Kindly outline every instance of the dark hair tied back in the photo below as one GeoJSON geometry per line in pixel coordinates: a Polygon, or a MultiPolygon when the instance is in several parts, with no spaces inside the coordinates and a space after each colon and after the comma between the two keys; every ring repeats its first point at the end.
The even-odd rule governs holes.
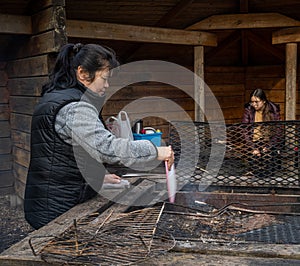
{"type": "Polygon", "coordinates": [[[77,54],[84,45],[81,43],[76,43],[78,44],[74,44],[73,49],[73,53],[76,54],[77,54]]]}

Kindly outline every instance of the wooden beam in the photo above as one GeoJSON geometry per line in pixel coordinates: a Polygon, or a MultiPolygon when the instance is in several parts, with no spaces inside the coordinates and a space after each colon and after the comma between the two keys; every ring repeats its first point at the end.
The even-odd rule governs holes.
{"type": "Polygon", "coordinates": [[[153,27],[147,27],[128,25],[115,24],[74,20],[66,20],[66,26],[67,36],[69,37],[114,40],[132,41],[137,42],[160,43],[190,45],[217,46],[217,38],[215,34],[203,32],[194,32],[183,30],[172,29],[153,27]]]}
{"type": "Polygon", "coordinates": [[[189,30],[210,30],[231,29],[264,28],[268,28],[281,27],[279,28],[288,27],[293,27],[300,26],[300,21],[298,21],[278,13],[254,13],[250,14],[237,14],[215,15],[211,16],[203,20],[192,25],[187,28],[189,30]]]}
{"type": "Polygon", "coordinates": [[[300,27],[297,27],[293,28],[288,28],[280,30],[277,31],[272,34],[272,44],[292,43],[295,43],[300,42],[300,27]]]}
{"type": "Polygon", "coordinates": [[[32,33],[31,21],[31,17],[29,16],[7,15],[9,14],[0,14],[0,35],[1,33],[10,34],[22,34],[31,35],[32,33]]]}
{"type": "Polygon", "coordinates": [[[296,118],[296,112],[297,90],[296,86],[297,72],[297,43],[290,43],[286,44],[286,90],[285,111],[285,120],[295,120],[296,118]]]}
{"type": "Polygon", "coordinates": [[[195,111],[195,121],[200,121],[204,122],[205,116],[204,118],[205,108],[205,96],[204,75],[204,47],[202,46],[195,46],[194,49],[194,72],[198,79],[195,79],[194,86],[195,111]]]}

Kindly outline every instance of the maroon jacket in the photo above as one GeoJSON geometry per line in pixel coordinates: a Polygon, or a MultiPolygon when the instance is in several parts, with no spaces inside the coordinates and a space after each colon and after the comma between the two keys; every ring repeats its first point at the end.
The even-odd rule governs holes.
{"type": "MultiPolygon", "coordinates": [[[[255,110],[249,103],[247,104],[246,104],[242,121],[242,123],[253,123],[255,118],[255,110]]],[[[271,113],[273,117],[272,117],[271,121],[279,121],[281,120],[280,115],[280,109],[279,105],[269,101],[266,104],[269,106],[271,113]]]]}
{"type": "MultiPolygon", "coordinates": [[[[242,122],[243,123],[251,124],[255,122],[255,110],[249,103],[245,105],[244,113],[243,117],[242,122]]],[[[272,116],[271,121],[279,121],[281,120],[280,113],[280,109],[279,105],[269,101],[265,104],[268,104],[270,111],[272,116]]],[[[251,147],[253,147],[253,129],[254,129],[253,125],[251,125],[243,127],[244,136],[246,141],[246,144],[251,147]]],[[[274,147],[275,146],[279,145],[282,134],[281,125],[277,125],[279,126],[276,126],[275,134],[271,137],[269,145],[274,147]]]]}

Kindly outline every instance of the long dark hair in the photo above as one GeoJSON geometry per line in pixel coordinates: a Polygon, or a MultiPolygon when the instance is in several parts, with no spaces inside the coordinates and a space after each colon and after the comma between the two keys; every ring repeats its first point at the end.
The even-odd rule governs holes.
{"type": "Polygon", "coordinates": [[[95,77],[95,72],[107,68],[112,69],[120,65],[118,61],[117,61],[115,53],[112,49],[96,44],[88,44],[84,45],[80,43],[75,44],[67,44],[62,47],[57,57],[54,68],[49,77],[49,82],[43,86],[42,95],[55,89],[59,89],[72,88],[77,84],[76,69],[80,66],[88,72],[90,80],[93,81],[95,77]]]}
{"type": "Polygon", "coordinates": [[[266,96],[265,92],[260,88],[258,88],[251,92],[250,97],[250,101],[253,96],[258,98],[263,101],[265,101],[262,114],[263,114],[263,121],[272,121],[273,119],[273,113],[270,107],[269,101],[266,96]]]}

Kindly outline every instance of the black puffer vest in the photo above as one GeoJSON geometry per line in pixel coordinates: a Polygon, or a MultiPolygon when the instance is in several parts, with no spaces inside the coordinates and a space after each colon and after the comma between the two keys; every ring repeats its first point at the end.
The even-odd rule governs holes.
{"type": "Polygon", "coordinates": [[[78,88],[74,88],[61,90],[57,90],[45,94],[35,109],[32,119],[31,142],[31,159],[27,179],[25,194],[24,208],[26,220],[36,229],[46,224],[79,203],[83,202],[95,196],[102,185],[105,169],[103,165],[97,162],[87,154],[84,150],[77,146],[74,153],[74,147],[63,141],[58,135],[55,130],[55,117],[59,110],[68,103],[76,101],[85,100],[96,106],[96,101],[92,97],[86,96],[85,87],[79,85],[78,88]],[[86,180],[92,185],[93,189],[87,184],[86,180]]]}

